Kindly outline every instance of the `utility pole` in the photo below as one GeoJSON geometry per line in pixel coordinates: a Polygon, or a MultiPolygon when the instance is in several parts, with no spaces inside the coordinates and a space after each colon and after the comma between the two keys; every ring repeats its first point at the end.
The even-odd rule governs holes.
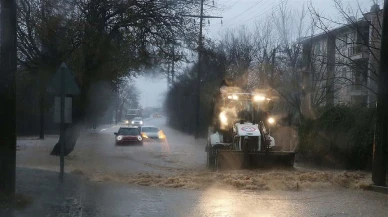
{"type": "Polygon", "coordinates": [[[60,86],[60,134],[63,138],[60,145],[60,181],[63,182],[64,174],[64,159],[66,140],[66,135],[65,116],[65,107],[66,87],[64,70],[66,70],[62,67],[60,67],[60,75],[61,79],[60,86]]]}
{"type": "Polygon", "coordinates": [[[200,11],[200,15],[184,15],[182,16],[200,18],[200,24],[198,44],[198,65],[196,89],[196,108],[195,112],[196,112],[195,133],[195,138],[198,139],[199,137],[200,114],[200,102],[201,76],[202,57],[203,43],[202,31],[203,23],[203,18],[221,18],[223,17],[213,16],[205,16],[203,13],[204,0],[201,0],[200,11]]]}
{"type": "Polygon", "coordinates": [[[381,40],[380,61],[380,67],[378,81],[377,107],[376,126],[376,131],[373,152],[373,161],[372,180],[375,186],[385,186],[386,184],[387,161],[388,145],[388,102],[388,61],[382,61],[388,59],[388,39],[387,41],[388,33],[388,0],[384,0],[383,19],[381,40]]]}
{"type": "Polygon", "coordinates": [[[0,98],[2,102],[0,104],[0,123],[1,127],[0,136],[0,193],[11,195],[15,193],[16,153],[16,114],[15,105],[16,101],[15,96],[15,76],[17,68],[17,39],[16,30],[17,26],[16,21],[16,0],[0,0],[0,39],[1,43],[0,50],[0,98]]]}
{"type": "Polygon", "coordinates": [[[119,85],[117,80],[116,87],[116,92],[115,107],[115,125],[119,124],[118,123],[119,111],[118,112],[119,108],[119,85]]]}
{"type": "Polygon", "coordinates": [[[170,62],[168,62],[167,67],[167,85],[168,91],[170,89],[170,85],[171,81],[170,76],[170,62]]]}
{"type": "Polygon", "coordinates": [[[171,84],[175,83],[174,82],[175,70],[174,71],[175,67],[175,44],[173,44],[172,49],[172,59],[171,74],[171,84]]]}
{"type": "MultiPolygon", "coordinates": [[[[38,73],[39,79],[39,104],[40,120],[39,139],[44,139],[45,121],[45,103],[46,83],[44,77],[44,69],[44,57],[41,57],[41,62],[39,65],[38,73]]],[[[42,1],[40,6],[41,8],[41,15],[44,19],[46,16],[45,17],[46,7],[46,2],[42,1]]],[[[46,55],[44,42],[45,41],[41,40],[40,50],[43,55],[46,55]]]]}

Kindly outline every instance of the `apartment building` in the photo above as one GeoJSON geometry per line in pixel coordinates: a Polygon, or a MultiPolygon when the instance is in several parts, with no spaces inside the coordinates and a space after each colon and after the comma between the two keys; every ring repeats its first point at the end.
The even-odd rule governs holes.
{"type": "Polygon", "coordinates": [[[368,13],[363,14],[362,18],[357,20],[353,17],[349,17],[347,24],[301,40],[303,47],[303,56],[305,60],[303,69],[309,74],[309,81],[313,91],[312,100],[321,100],[320,105],[332,105],[336,104],[359,105],[375,106],[376,102],[377,84],[377,77],[379,65],[379,53],[381,37],[382,17],[382,11],[378,5],[373,5],[368,13]]]}

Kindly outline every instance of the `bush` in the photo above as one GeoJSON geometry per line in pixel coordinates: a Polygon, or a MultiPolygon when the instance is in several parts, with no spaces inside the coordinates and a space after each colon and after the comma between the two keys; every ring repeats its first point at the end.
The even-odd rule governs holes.
{"type": "Polygon", "coordinates": [[[305,120],[299,128],[299,155],[305,160],[320,165],[328,166],[332,167],[350,169],[369,169],[371,165],[373,141],[374,137],[375,121],[375,109],[371,109],[359,107],[336,106],[322,109],[320,117],[315,120],[305,120]]]}

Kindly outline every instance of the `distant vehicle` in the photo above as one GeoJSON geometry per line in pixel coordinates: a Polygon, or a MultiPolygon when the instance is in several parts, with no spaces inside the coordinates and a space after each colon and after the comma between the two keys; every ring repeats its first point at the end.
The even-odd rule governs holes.
{"type": "Polygon", "coordinates": [[[161,118],[161,115],[157,113],[152,116],[155,118],[161,118]]]}
{"type": "Polygon", "coordinates": [[[166,137],[163,131],[156,127],[152,126],[143,126],[140,128],[141,134],[144,140],[148,141],[152,140],[157,141],[163,141],[167,138],[166,137]]]}
{"type": "Polygon", "coordinates": [[[127,124],[129,124],[135,119],[133,118],[140,117],[142,116],[142,110],[140,109],[129,109],[126,114],[125,119],[125,123],[127,124]]]}
{"type": "Polygon", "coordinates": [[[115,143],[116,145],[123,144],[136,144],[143,145],[143,139],[141,135],[140,129],[137,127],[120,127],[117,133],[114,133],[115,137],[115,143]]]}
{"type": "Polygon", "coordinates": [[[142,118],[140,117],[136,117],[131,121],[131,125],[138,126],[142,126],[144,123],[142,118]]]}

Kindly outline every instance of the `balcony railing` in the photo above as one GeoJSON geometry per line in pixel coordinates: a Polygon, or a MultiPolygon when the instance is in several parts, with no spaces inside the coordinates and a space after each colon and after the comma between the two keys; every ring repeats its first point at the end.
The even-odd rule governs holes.
{"type": "Polygon", "coordinates": [[[366,47],[363,45],[354,45],[348,48],[348,54],[352,59],[357,58],[355,59],[366,58],[368,57],[368,53],[366,47]]]}

